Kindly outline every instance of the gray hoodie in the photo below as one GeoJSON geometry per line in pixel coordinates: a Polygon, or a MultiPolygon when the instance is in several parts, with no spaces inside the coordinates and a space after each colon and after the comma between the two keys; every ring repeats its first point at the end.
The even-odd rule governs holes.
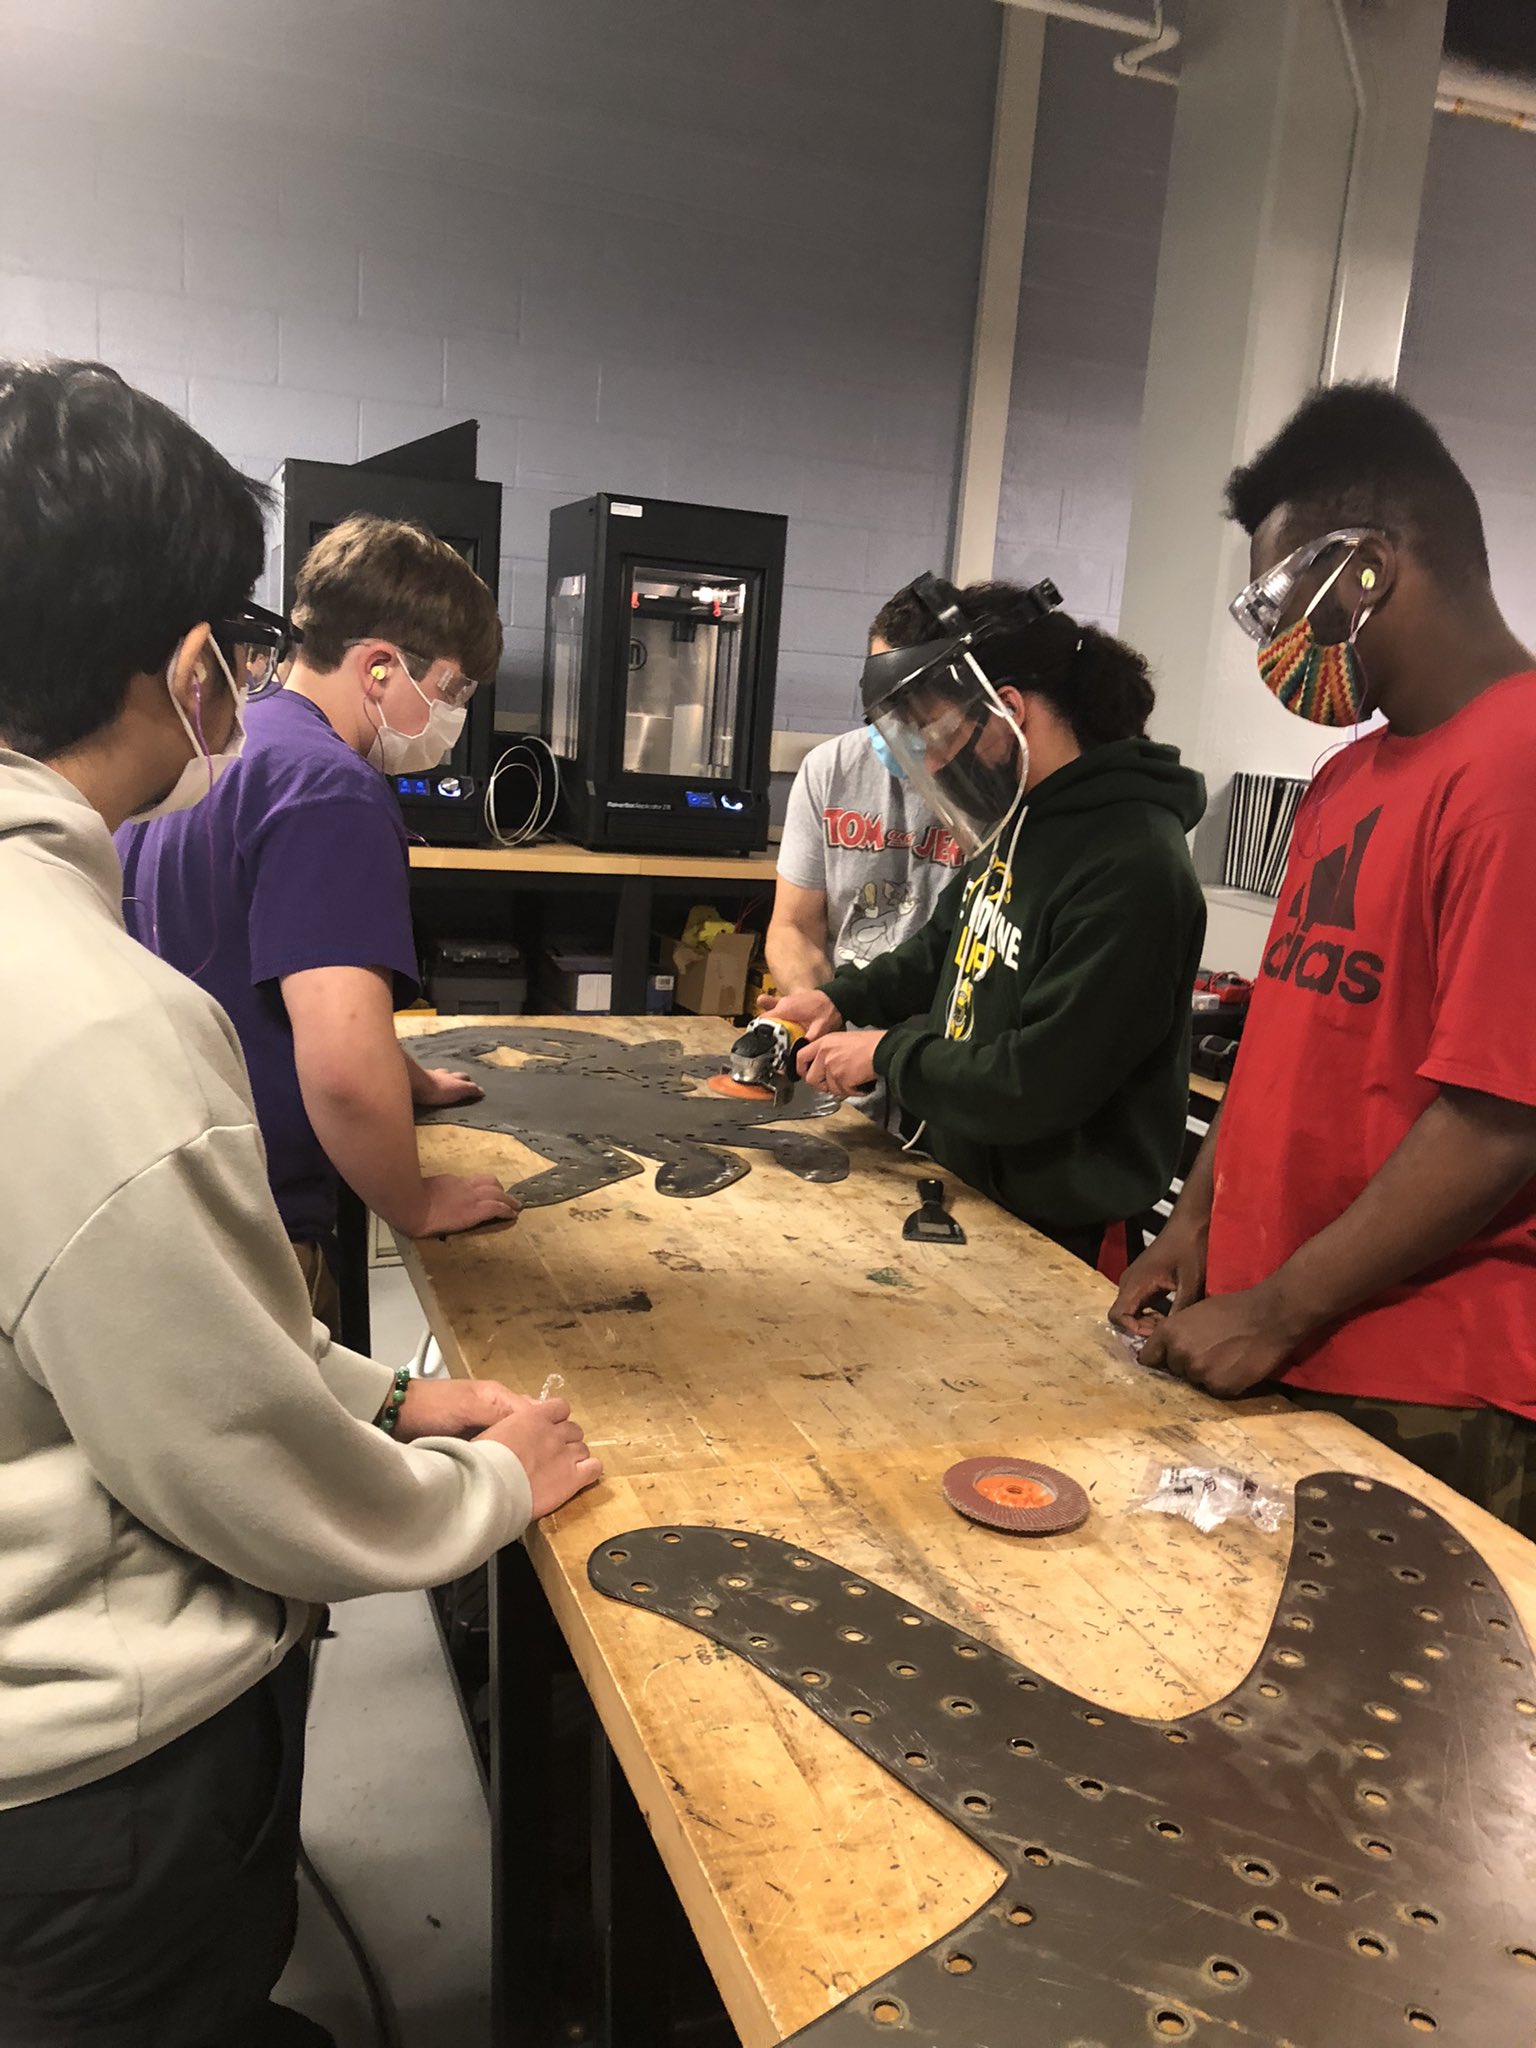
{"type": "Polygon", "coordinates": [[[206,994],[129,938],[121,925],[121,872],[103,821],[67,782],[36,762],[0,749],[0,1808],[45,1798],[122,1768],[206,1719],[267,1673],[299,1636],[314,1603],[439,1583],[466,1572],[525,1529],[531,1501],[522,1464],[500,1445],[433,1439],[399,1446],[371,1424],[389,1389],[390,1368],[330,1343],[309,1314],[306,1293],[271,1197],[242,1056],[229,1020],[206,994]]]}

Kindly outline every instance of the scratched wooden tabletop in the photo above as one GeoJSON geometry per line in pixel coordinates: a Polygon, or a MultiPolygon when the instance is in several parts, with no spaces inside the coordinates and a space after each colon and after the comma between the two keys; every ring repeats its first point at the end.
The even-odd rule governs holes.
{"type": "MultiPolygon", "coordinates": [[[[1268,1398],[1227,1406],[1134,1366],[1106,1326],[1109,1285],[980,1197],[950,1181],[950,1205],[970,1238],[965,1248],[903,1241],[921,1168],[853,1111],[810,1127],[846,1145],[852,1169],[843,1183],[810,1186],[755,1152],[746,1178],[693,1202],[657,1194],[653,1169],[489,1235],[403,1247],[427,1316],[451,1366],[534,1394],[554,1371],[607,1466],[605,1481],[530,1534],[534,1565],[649,1824],[744,2044],[776,2042],[957,1924],[993,1892],[1002,1874],[989,1858],[778,1686],[692,1632],[594,1593],[585,1569],[593,1547],[632,1527],[690,1521],[761,1531],[825,1554],[1095,1701],[1131,1713],[1172,1718],[1217,1700],[1245,1674],[1267,1633],[1291,1538],[1231,1524],[1209,1537],[1179,1519],[1127,1511],[1153,1459],[1229,1463],[1285,1490],[1306,1472],[1334,1466],[1396,1482],[1448,1517],[1483,1551],[1536,1635],[1536,1548],[1348,1426],[1268,1398]],[[1069,1471],[1089,1489],[1095,1511],[1076,1533],[1045,1539],[1014,1539],[965,1522],[943,1500],[939,1478],[954,1461],[986,1452],[1030,1456],[1069,1471]]],[[[513,1138],[439,1125],[420,1132],[426,1170],[493,1170],[512,1181],[546,1164],[513,1138]]],[[[670,1036],[694,1052],[725,1052],[734,1033],[723,1019],[558,1019],[623,1042],[670,1036]]],[[[465,1018],[401,1019],[402,1033],[464,1027],[465,1018]]]]}

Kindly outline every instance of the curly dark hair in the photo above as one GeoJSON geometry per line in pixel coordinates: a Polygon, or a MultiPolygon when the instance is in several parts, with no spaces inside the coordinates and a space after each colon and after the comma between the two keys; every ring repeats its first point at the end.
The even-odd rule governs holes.
{"type": "Polygon", "coordinates": [[[1315,391],[1253,461],[1233,471],[1226,488],[1226,511],[1250,536],[1280,506],[1288,507],[1305,540],[1338,527],[1374,527],[1410,550],[1426,567],[1456,576],[1470,572],[1487,579],[1488,557],[1480,510],[1471,485],[1429,420],[1385,383],[1357,381],[1315,391]]]}
{"type": "Polygon", "coordinates": [[[93,736],[120,715],[132,677],[161,669],[192,626],[237,615],[263,570],[265,489],[240,473],[178,415],[98,362],[0,362],[0,736],[16,750],[45,761],[93,736]]]}
{"type": "MultiPolygon", "coordinates": [[[[1082,750],[1143,734],[1156,702],[1146,660],[1126,643],[1092,625],[1080,623],[1059,610],[1042,617],[1024,587],[996,580],[959,588],[942,581],[936,586],[943,601],[955,603],[976,632],[975,654],[992,681],[1041,696],[1068,725],[1082,750]]],[[[871,631],[894,648],[916,646],[943,633],[931,607],[909,586],[890,599],[876,617],[871,631]]]]}

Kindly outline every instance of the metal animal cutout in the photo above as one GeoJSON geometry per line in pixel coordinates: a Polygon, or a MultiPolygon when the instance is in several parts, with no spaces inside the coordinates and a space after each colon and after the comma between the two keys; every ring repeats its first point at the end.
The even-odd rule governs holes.
{"type": "Polygon", "coordinates": [[[808,1131],[777,1128],[781,1123],[820,1119],[836,1112],[837,1102],[799,1083],[783,1101],[752,1101],[700,1092],[697,1084],[722,1071],[720,1056],[688,1054],[676,1040],[658,1039],[626,1046],[594,1033],[550,1027],[508,1027],[452,1030],[404,1041],[405,1049],[424,1064],[466,1066],[485,1092],[479,1102],[418,1113],[418,1122],[454,1124],[508,1133],[553,1162],[550,1168],[509,1189],[526,1208],[569,1200],[642,1172],[636,1153],[660,1163],[655,1182],[659,1193],[689,1199],[713,1193],[746,1176],[751,1167],[736,1151],[761,1151],[803,1180],[830,1184],[848,1176],[848,1157],[841,1147],[808,1131]],[[484,1057],[501,1048],[529,1056],[524,1064],[508,1067],[484,1057]]]}
{"type": "Polygon", "coordinates": [[[1005,1884],[971,1919],[793,2036],[805,2048],[868,2048],[882,2039],[961,2048],[1116,2048],[1159,2039],[1254,2048],[1402,2048],[1425,2033],[1474,2048],[1527,2048],[1536,2038],[1536,1689],[1529,1642],[1493,1573],[1450,1525],[1397,1490],[1336,1471],[1300,1483],[1291,1567],[1265,1644],[1249,1676],[1224,1700],[1174,1723],[1135,1719],[1089,1703],[829,1560],[762,1535],[716,1528],[647,1528],[613,1538],[593,1552],[588,1573],[599,1591],[702,1632],[774,1678],[1007,1867],[1005,1884]]]}

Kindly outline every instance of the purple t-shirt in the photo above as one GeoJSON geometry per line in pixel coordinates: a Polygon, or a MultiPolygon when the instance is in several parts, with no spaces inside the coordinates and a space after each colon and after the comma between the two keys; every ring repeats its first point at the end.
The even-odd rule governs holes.
{"type": "Polygon", "coordinates": [[[278,982],[292,972],[336,966],[373,967],[393,974],[397,1004],[415,997],[417,968],[410,914],[407,839],[390,784],[338,735],[315,703],[286,689],[248,705],[246,750],[195,808],[144,824],[125,826],[116,837],[125,875],[125,920],[131,934],[200,984],[228,1012],[245,1053],[274,1196],[290,1239],[326,1243],[335,1233],[338,1180],[310,1124],[298,1088],[291,1029],[278,982]]]}

